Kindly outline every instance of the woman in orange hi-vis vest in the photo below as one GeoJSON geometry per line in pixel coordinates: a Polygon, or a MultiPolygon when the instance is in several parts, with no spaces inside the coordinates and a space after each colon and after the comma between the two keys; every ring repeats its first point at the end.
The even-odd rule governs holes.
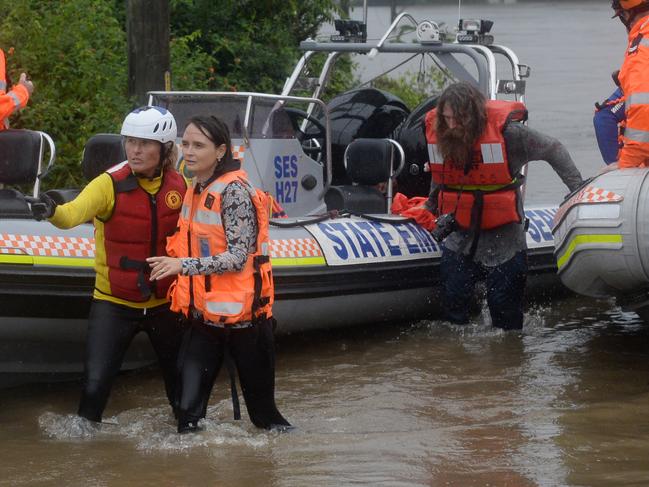
{"type": "MultiPolygon", "coordinates": [[[[232,360],[237,370],[249,417],[257,427],[280,430],[292,428],[278,410],[274,399],[275,365],[272,310],[274,290],[268,250],[270,201],[268,195],[252,187],[239,161],[233,158],[229,130],[221,120],[212,116],[198,116],[190,119],[182,139],[183,156],[187,167],[194,176],[193,183],[186,193],[180,215],[177,233],[168,240],[167,251],[170,257],[155,257],[147,259],[152,269],[151,280],[177,276],[177,280],[170,290],[171,308],[186,316],[190,324],[186,332],[179,357],[179,386],[178,433],[184,433],[199,430],[198,421],[204,417],[212,387],[223,362],[232,360]]],[[[235,416],[238,420],[238,407],[235,401],[235,416]]]]}
{"type": "Polygon", "coordinates": [[[612,7],[629,32],[629,39],[624,61],[619,73],[620,86],[624,94],[626,110],[626,125],[622,139],[623,145],[620,150],[618,164],[620,168],[649,166],[649,0],[612,0],[612,7]]]}
{"type": "Polygon", "coordinates": [[[26,73],[22,73],[18,83],[9,90],[9,84],[6,67],[6,60],[4,51],[0,48],[0,130],[4,130],[9,128],[9,122],[8,117],[20,109],[25,107],[34,88],[31,81],[27,79],[26,73]]]}

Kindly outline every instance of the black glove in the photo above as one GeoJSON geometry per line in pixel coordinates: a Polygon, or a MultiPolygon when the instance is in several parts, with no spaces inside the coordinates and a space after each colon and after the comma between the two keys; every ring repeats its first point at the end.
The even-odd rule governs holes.
{"type": "Polygon", "coordinates": [[[35,220],[40,221],[49,218],[54,214],[57,204],[52,198],[45,193],[41,193],[38,198],[29,198],[30,205],[32,214],[35,220]]]}

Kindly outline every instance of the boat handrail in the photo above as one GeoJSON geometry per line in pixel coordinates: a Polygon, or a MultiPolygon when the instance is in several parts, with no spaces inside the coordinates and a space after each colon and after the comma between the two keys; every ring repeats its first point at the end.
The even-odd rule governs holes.
{"type": "Polygon", "coordinates": [[[250,126],[253,100],[273,100],[279,102],[291,102],[306,103],[320,106],[324,114],[326,134],[325,141],[326,148],[325,152],[326,158],[326,180],[322,192],[318,197],[321,201],[331,185],[332,177],[331,140],[330,114],[324,101],[316,98],[282,95],[278,95],[255,92],[229,92],[207,91],[150,91],[148,94],[149,105],[154,103],[154,97],[167,98],[175,96],[200,97],[208,97],[212,98],[225,97],[235,97],[247,98],[246,103],[246,111],[243,125],[244,143],[248,149],[250,146],[250,126]]]}
{"type": "Polygon", "coordinates": [[[402,12],[396,17],[392,23],[388,28],[377,44],[376,48],[372,49],[369,54],[370,58],[374,56],[378,53],[378,50],[382,47],[384,43],[392,32],[397,26],[403,18],[409,19],[414,25],[415,27],[419,24],[413,16],[406,12],[402,12]]]}
{"type": "Polygon", "coordinates": [[[35,179],[32,193],[34,197],[38,197],[40,189],[40,185],[41,179],[51,170],[56,158],[56,150],[54,142],[50,135],[42,131],[36,131],[41,137],[41,143],[39,149],[39,164],[37,177],[35,179]],[[47,164],[43,170],[42,168],[42,163],[44,152],[44,141],[46,141],[49,147],[50,156],[47,164]]]}
{"type": "MultiPolygon", "coordinates": [[[[333,43],[329,42],[325,43],[311,40],[301,42],[300,47],[311,54],[315,52],[327,52],[369,54],[374,48],[378,52],[396,54],[400,53],[443,54],[463,54],[469,56],[475,64],[477,70],[479,87],[483,92],[491,94],[495,92],[495,63],[487,65],[490,56],[484,52],[485,47],[472,44],[447,43],[441,44],[424,44],[414,43],[410,44],[398,43],[385,44],[379,47],[378,44],[366,43],[333,43]]],[[[284,92],[291,92],[292,86],[286,84],[284,92]]],[[[291,78],[297,79],[298,75],[291,78]]]]}

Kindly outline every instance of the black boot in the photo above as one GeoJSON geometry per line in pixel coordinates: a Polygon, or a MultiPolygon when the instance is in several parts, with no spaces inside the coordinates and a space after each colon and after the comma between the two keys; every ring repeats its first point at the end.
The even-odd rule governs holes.
{"type": "Polygon", "coordinates": [[[178,421],[178,434],[192,433],[197,432],[203,430],[198,424],[198,420],[194,421],[178,421]]]}

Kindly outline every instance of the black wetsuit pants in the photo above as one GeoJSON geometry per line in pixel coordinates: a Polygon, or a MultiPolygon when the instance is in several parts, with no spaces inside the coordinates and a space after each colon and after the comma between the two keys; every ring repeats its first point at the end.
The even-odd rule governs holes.
{"type": "Polygon", "coordinates": [[[468,256],[443,248],[440,266],[440,278],[442,282],[442,305],[446,319],[456,324],[465,324],[469,322],[470,304],[477,279],[484,278],[486,282],[487,300],[493,327],[511,330],[516,329],[521,329],[523,325],[523,304],[528,266],[526,252],[522,251],[517,252],[511,259],[497,266],[491,267],[483,266],[475,262],[468,256]]]}
{"type": "Polygon", "coordinates": [[[155,351],[163,374],[167,396],[171,405],[175,409],[177,371],[176,366],[179,348],[182,338],[182,329],[178,314],[171,312],[167,304],[146,310],[138,309],[100,300],[93,300],[90,311],[86,344],[84,382],[78,415],[93,421],[100,421],[107,402],[114,379],[119,371],[128,348],[135,335],[141,331],[147,333],[155,351]]]}
{"type": "Polygon", "coordinates": [[[277,409],[274,396],[275,376],[275,356],[272,323],[269,319],[248,328],[235,329],[219,328],[195,322],[186,330],[179,356],[180,381],[178,386],[180,394],[178,417],[180,426],[195,422],[204,417],[212,388],[224,360],[226,350],[230,354],[238,374],[242,392],[250,419],[255,426],[268,429],[274,426],[290,425],[277,409]]]}

